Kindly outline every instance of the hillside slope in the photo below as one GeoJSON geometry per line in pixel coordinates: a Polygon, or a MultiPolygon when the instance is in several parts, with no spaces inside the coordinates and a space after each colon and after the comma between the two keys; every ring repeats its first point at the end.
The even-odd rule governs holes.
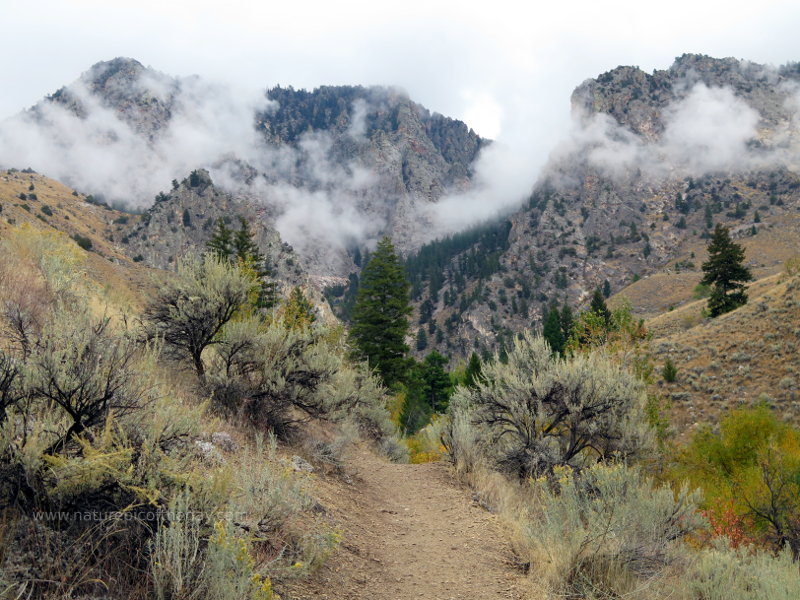
{"type": "Polygon", "coordinates": [[[769,276],[752,283],[749,288],[749,302],[743,307],[714,319],[703,319],[700,314],[705,305],[703,300],[688,303],[680,308],[649,320],[648,326],[654,335],[650,345],[658,368],[669,358],[678,367],[678,375],[674,383],[658,383],[672,405],[671,410],[677,431],[681,433],[698,424],[717,423],[727,409],[765,403],[778,411],[783,418],[796,424],[800,422],[800,288],[800,277],[783,273],[769,276]]]}
{"type": "Polygon", "coordinates": [[[471,186],[472,164],[486,142],[462,122],[429,111],[395,88],[327,85],[311,91],[277,87],[251,95],[193,77],[173,78],[126,57],[92,65],[81,77],[0,126],[0,164],[6,167],[30,166],[113,203],[147,209],[157,194],[194,169],[207,169],[224,192],[247,196],[265,207],[264,216],[306,258],[313,275],[345,277],[356,268],[350,256],[385,234],[392,235],[403,252],[416,248],[433,234],[424,224],[427,207],[449,191],[466,189],[471,186]]]}
{"type": "Polygon", "coordinates": [[[62,232],[90,251],[86,257],[88,267],[87,272],[97,285],[105,288],[122,310],[140,308],[139,291],[150,284],[150,276],[146,267],[133,261],[120,242],[121,232],[139,219],[137,215],[121,212],[103,204],[98,204],[92,197],[81,194],[59,182],[32,171],[11,170],[0,172],[0,236],[11,227],[27,223],[34,227],[62,232]]]}
{"type": "MultiPolygon", "coordinates": [[[[447,333],[432,345],[447,353],[464,356],[474,349],[506,347],[517,332],[540,323],[544,309],[554,301],[582,309],[593,289],[607,282],[615,293],[637,280],[651,275],[643,312],[651,315],[676,303],[671,285],[659,286],[660,274],[673,272],[698,273],[709,231],[718,223],[730,227],[737,240],[754,239],[748,259],[760,277],[777,271],[781,262],[800,244],[797,215],[800,208],[800,173],[797,167],[797,69],[790,67],[776,69],[743,61],[684,54],[667,70],[647,74],[634,67],[620,67],[580,85],[573,95],[574,128],[569,138],[555,151],[525,206],[507,218],[510,225],[502,253],[491,271],[466,280],[459,265],[472,252],[481,253],[480,243],[450,255],[442,274],[428,277],[417,304],[433,306],[433,322],[447,333]]],[[[431,247],[431,255],[449,244],[444,243],[431,247]]],[[[684,285],[693,285],[693,277],[686,276],[684,285]]],[[[427,316],[418,320],[420,326],[427,324],[427,316]]]]}

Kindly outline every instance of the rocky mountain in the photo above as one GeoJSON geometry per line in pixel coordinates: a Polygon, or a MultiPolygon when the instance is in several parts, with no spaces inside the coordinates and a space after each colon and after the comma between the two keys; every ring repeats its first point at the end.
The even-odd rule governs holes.
{"type": "MultiPolygon", "coordinates": [[[[509,344],[516,332],[540,324],[543,312],[551,302],[582,308],[593,290],[608,281],[613,294],[652,274],[697,273],[704,258],[705,238],[717,222],[731,227],[736,239],[770,239],[767,249],[750,258],[750,266],[763,276],[780,269],[786,245],[797,247],[800,237],[795,217],[800,205],[800,170],[797,165],[798,68],[792,65],[777,69],[738,60],[684,54],[668,69],[648,74],[634,67],[620,67],[581,84],[572,95],[575,128],[569,141],[556,150],[526,204],[506,221],[493,226],[498,237],[489,248],[476,230],[473,243],[463,246],[446,239],[423,249],[423,254],[436,257],[444,275],[436,275],[412,261],[418,310],[416,328],[424,329],[430,345],[455,355],[509,344]],[[476,272],[474,256],[496,256],[493,265],[476,272]]],[[[653,296],[671,299],[658,305],[660,312],[691,299],[691,291],[677,299],[664,288],[653,296]]],[[[634,310],[645,316],[645,310],[634,305],[634,310]]]]}
{"type": "Polygon", "coordinates": [[[308,276],[302,266],[302,261],[288,244],[281,241],[279,233],[269,225],[265,207],[242,199],[236,199],[215,186],[207,170],[201,169],[193,172],[181,182],[173,181],[172,188],[167,192],[159,193],[153,206],[138,219],[131,222],[129,229],[122,228],[118,234],[119,243],[134,260],[158,268],[167,269],[172,267],[178,257],[187,252],[199,253],[205,250],[219,219],[232,229],[239,229],[239,219],[244,219],[255,235],[255,240],[267,260],[269,269],[283,288],[299,285],[309,287],[308,276]]]}
{"type": "MultiPolygon", "coordinates": [[[[359,272],[363,251],[378,237],[388,233],[408,259],[415,300],[414,330],[425,332],[421,353],[434,346],[454,356],[506,345],[519,330],[538,325],[544,309],[553,302],[580,308],[594,288],[606,284],[613,294],[652,276],[699,272],[707,231],[719,222],[730,226],[738,239],[783,241],[790,245],[800,239],[794,219],[800,200],[798,132],[800,128],[800,69],[796,64],[775,68],[730,58],[683,55],[668,69],[647,73],[635,67],[622,66],[580,84],[572,95],[574,127],[554,153],[527,200],[509,217],[435,242],[426,210],[448,193],[471,189],[474,162],[487,143],[462,123],[428,111],[394,88],[326,86],[310,91],[279,87],[252,96],[193,78],[173,78],[124,57],[100,63],[20,117],[22,139],[7,127],[0,127],[1,147],[25,161],[26,140],[51,162],[38,168],[108,201],[119,200],[148,210],[115,233],[129,256],[163,268],[184,251],[204,245],[214,219],[245,217],[255,225],[263,248],[286,285],[333,286],[332,302],[346,299],[345,284],[359,272]],[[193,170],[200,181],[183,180],[193,170]]],[[[763,276],[778,267],[780,253],[764,250],[749,265],[763,276]]],[[[691,298],[662,292],[659,307],[633,306],[644,317],[691,298]]]]}
{"type": "MultiPolygon", "coordinates": [[[[152,205],[154,196],[194,169],[206,168],[220,190],[263,207],[258,212],[296,248],[305,266],[313,275],[346,277],[356,267],[350,257],[356,247],[364,248],[383,234],[393,235],[402,251],[412,251],[431,238],[430,227],[425,227],[426,207],[448,192],[470,187],[473,162],[486,142],[461,122],[428,111],[398,89],[354,86],[328,86],[309,91],[278,87],[256,94],[241,93],[194,77],[178,78],[164,75],[132,59],[118,58],[94,65],[74,83],[55,92],[0,131],[9,155],[110,203],[146,208],[152,205]],[[32,137],[53,152],[30,151],[32,137]]],[[[0,163],[10,160],[0,152],[0,163]]]]}
{"type": "Polygon", "coordinates": [[[63,87],[32,108],[33,113],[40,118],[45,118],[45,108],[49,103],[61,106],[82,119],[88,118],[96,103],[112,111],[137,134],[153,140],[166,129],[176,107],[181,87],[179,80],[145,67],[138,61],[126,58],[117,58],[95,64],[73,84],[63,87]]]}

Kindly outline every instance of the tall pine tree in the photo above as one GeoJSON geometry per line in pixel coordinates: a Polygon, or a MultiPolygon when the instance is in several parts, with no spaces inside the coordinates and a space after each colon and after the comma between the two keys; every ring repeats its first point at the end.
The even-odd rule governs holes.
{"type": "Polygon", "coordinates": [[[265,256],[261,252],[255,240],[255,236],[246,220],[240,215],[239,219],[240,225],[239,229],[235,231],[228,227],[223,219],[219,218],[211,238],[207,243],[207,249],[222,260],[228,260],[251,272],[259,281],[260,287],[256,305],[260,308],[270,309],[277,305],[277,287],[272,278],[272,274],[267,265],[265,256]]]}
{"type": "Polygon", "coordinates": [[[221,260],[230,260],[232,255],[232,246],[233,232],[226,224],[224,220],[221,218],[217,220],[216,226],[211,238],[207,244],[207,249],[212,252],[215,256],[221,260]]]}
{"type": "Polygon", "coordinates": [[[554,354],[563,354],[566,341],[563,334],[560,315],[557,305],[553,304],[547,314],[545,318],[542,335],[548,343],[554,354]]]}
{"type": "Polygon", "coordinates": [[[565,345],[571,336],[574,323],[574,319],[572,311],[568,304],[565,303],[562,308],[560,316],[560,322],[565,345]]]}
{"type": "Polygon", "coordinates": [[[368,360],[370,366],[380,374],[387,386],[391,386],[403,379],[408,366],[406,355],[409,349],[405,342],[409,329],[408,316],[411,312],[409,293],[410,287],[404,268],[389,237],[384,237],[362,272],[358,294],[353,311],[353,324],[351,328],[351,338],[359,354],[368,360]]]}
{"type": "Polygon", "coordinates": [[[477,384],[484,381],[482,374],[482,363],[477,353],[473,351],[470,356],[466,369],[464,379],[464,385],[469,388],[473,388],[477,387],[477,384]]]}
{"type": "Polygon", "coordinates": [[[717,224],[708,247],[709,259],[701,266],[705,274],[701,283],[713,286],[708,302],[708,309],[712,318],[730,311],[747,303],[746,287],[744,283],[752,280],[752,275],[749,269],[744,266],[744,250],[742,246],[732,241],[727,228],[717,224]]]}
{"type": "Polygon", "coordinates": [[[611,317],[611,313],[605,301],[605,299],[600,289],[596,288],[593,294],[589,310],[595,313],[603,319],[607,327],[610,325],[611,317]]]}

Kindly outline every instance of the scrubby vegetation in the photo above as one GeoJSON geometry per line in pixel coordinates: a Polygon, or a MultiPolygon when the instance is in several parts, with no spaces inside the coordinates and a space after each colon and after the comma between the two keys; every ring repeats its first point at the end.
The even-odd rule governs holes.
{"type": "Polygon", "coordinates": [[[405,455],[386,407],[387,391],[361,364],[351,362],[343,333],[315,322],[312,309],[299,290],[279,310],[268,311],[259,300],[260,284],[249,263],[208,256],[181,259],[176,273],[160,275],[140,316],[114,304],[90,267],[85,251],[67,237],[25,225],[8,231],[0,253],[0,473],[0,591],[4,597],[55,598],[85,596],[186,599],[272,598],[279,581],[305,574],[321,565],[339,542],[336,529],[316,507],[310,480],[287,460],[279,444],[289,442],[314,449],[313,455],[332,461],[354,431],[400,461],[405,455]],[[312,420],[331,429],[334,442],[309,439],[301,425],[312,420]]]}
{"type": "Polygon", "coordinates": [[[514,531],[516,553],[543,598],[672,598],[704,600],[711,598],[792,598],[800,591],[795,524],[800,520],[797,498],[797,430],[779,421],[766,407],[734,413],[723,422],[719,432],[704,428],[686,446],[669,439],[659,401],[644,385],[653,381],[653,365],[638,345],[642,327],[623,317],[626,311],[608,311],[608,323],[598,310],[580,315],[575,331],[605,332],[601,335],[572,335],[572,348],[563,358],[541,337],[527,334],[517,341],[504,362],[498,354],[483,366],[479,382],[456,389],[445,421],[436,423],[456,471],[474,487],[482,504],[501,514],[514,531]]]}

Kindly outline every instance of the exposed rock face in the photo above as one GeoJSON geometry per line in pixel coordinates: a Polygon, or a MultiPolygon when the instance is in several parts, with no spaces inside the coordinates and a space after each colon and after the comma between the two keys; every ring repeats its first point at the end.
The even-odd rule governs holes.
{"type": "Polygon", "coordinates": [[[459,264],[471,250],[453,257],[440,290],[433,297],[425,289],[417,299],[422,321],[432,345],[451,354],[465,355],[474,348],[507,347],[518,330],[539,325],[544,310],[553,301],[583,308],[593,289],[608,281],[614,293],[634,280],[663,269],[699,271],[704,256],[690,257],[689,247],[702,253],[705,233],[716,222],[731,227],[735,237],[751,236],[756,231],[786,227],[785,235],[796,235],[787,221],[800,207],[800,176],[797,171],[797,96],[798,69],[794,66],[775,69],[743,61],[684,54],[669,69],[648,74],[634,67],[620,67],[580,85],[571,97],[578,124],[587,129],[601,116],[602,134],[585,135],[579,143],[555,153],[525,206],[511,216],[507,243],[494,272],[469,282],[459,281],[459,264]],[[752,138],[743,139],[728,163],[713,159],[729,150],[722,144],[692,138],[685,143],[670,126],[687,97],[701,107],[705,97],[691,98],[698,83],[710,88],[713,105],[708,115],[698,109],[696,128],[706,127],[705,118],[721,118],[721,129],[742,124],[723,121],[731,114],[754,114],[752,138]],[[425,304],[434,306],[432,324],[425,318],[425,304]]]}
{"type": "Polygon", "coordinates": [[[255,239],[277,281],[287,293],[289,287],[297,285],[305,287],[316,301],[320,303],[318,286],[311,282],[303,265],[303,261],[288,244],[282,242],[277,231],[268,225],[264,207],[242,198],[235,198],[215,187],[207,171],[199,170],[176,185],[167,193],[159,194],[155,203],[122,237],[122,246],[134,260],[143,261],[150,266],[166,269],[174,268],[176,260],[186,253],[200,253],[204,251],[218,220],[223,219],[231,229],[239,229],[239,217],[245,219],[255,235],[255,239]]]}
{"type": "MultiPolygon", "coordinates": [[[[427,203],[436,202],[444,193],[470,187],[472,163],[486,142],[463,123],[432,113],[410,100],[402,90],[376,87],[328,86],[311,91],[276,87],[251,105],[194,78],[178,79],[157,72],[132,59],[118,58],[92,66],[77,82],[54,93],[30,112],[46,121],[46,103],[62,106],[81,120],[99,107],[110,112],[168,162],[183,160],[195,150],[179,140],[194,110],[206,120],[199,143],[219,147],[219,153],[205,152],[203,162],[181,167],[179,178],[192,168],[206,168],[223,190],[264,206],[271,227],[278,227],[303,256],[313,275],[345,277],[356,268],[348,254],[358,247],[363,247],[384,235],[391,235],[402,252],[412,251],[430,239],[430,228],[421,223],[427,203]],[[251,127],[249,146],[238,141],[216,139],[226,134],[207,121],[217,108],[220,103],[220,122],[235,118],[239,127],[251,127]]],[[[166,180],[138,186],[144,189],[164,189],[170,184],[166,180]]],[[[119,137],[119,128],[109,129],[108,136],[119,137]]],[[[136,203],[148,205],[150,198],[139,198],[136,203]]],[[[86,190],[102,196],[105,190],[86,190]]]]}
{"type": "MultiPolygon", "coordinates": [[[[517,331],[538,324],[544,307],[554,301],[581,305],[593,288],[607,281],[614,292],[634,279],[668,267],[699,270],[700,256],[688,264],[686,247],[696,247],[711,224],[725,223],[740,237],[765,228],[780,228],[785,216],[800,207],[799,148],[800,69],[796,64],[776,69],[743,61],[684,54],[668,69],[648,74],[635,67],[619,67],[581,84],[571,96],[578,130],[571,144],[557,149],[526,204],[493,231],[489,245],[476,234],[474,243],[461,246],[416,285],[417,327],[425,326],[430,344],[451,353],[468,354],[476,345],[485,348],[508,345],[517,331]]],[[[276,87],[249,108],[241,134],[250,145],[207,158],[179,173],[206,167],[216,186],[203,171],[199,186],[184,182],[162,195],[127,237],[130,254],[157,266],[168,266],[185,250],[203,248],[216,218],[243,216],[255,225],[261,245],[287,286],[312,280],[318,284],[342,283],[359,268],[351,257],[369,241],[389,233],[402,253],[410,253],[429,240],[430,230],[421,210],[448,192],[470,188],[474,161],[486,143],[464,124],[427,111],[396,89],[335,86],[310,91],[276,87]],[[297,249],[293,253],[281,240],[277,230],[297,249]]],[[[45,102],[57,103],[82,119],[98,105],[112,113],[151,148],[159,148],[176,136],[173,128],[205,89],[196,79],[174,79],[127,59],[117,59],[93,66],[76,84],[58,91],[45,102]]],[[[168,189],[169,181],[158,181],[156,189],[168,189]]]]}
{"type": "Polygon", "coordinates": [[[134,59],[120,57],[95,64],[75,84],[60,89],[45,100],[63,105],[79,116],[85,116],[89,108],[75,93],[75,86],[83,86],[88,93],[102,103],[105,107],[113,109],[119,118],[126,123],[136,132],[149,139],[155,139],[171,119],[176,97],[180,89],[180,81],[146,67],[134,59]]]}
{"type": "Polygon", "coordinates": [[[636,134],[648,140],[658,139],[664,130],[664,110],[668,105],[685,98],[698,82],[710,87],[729,88],[739,98],[758,111],[762,126],[771,130],[790,120],[794,111],[787,102],[792,96],[800,76],[795,64],[778,69],[732,58],[718,59],[702,55],[686,54],[677,59],[669,69],[645,73],[636,67],[622,66],[607,72],[578,86],[571,97],[573,110],[585,114],[606,113],[636,134]]]}

